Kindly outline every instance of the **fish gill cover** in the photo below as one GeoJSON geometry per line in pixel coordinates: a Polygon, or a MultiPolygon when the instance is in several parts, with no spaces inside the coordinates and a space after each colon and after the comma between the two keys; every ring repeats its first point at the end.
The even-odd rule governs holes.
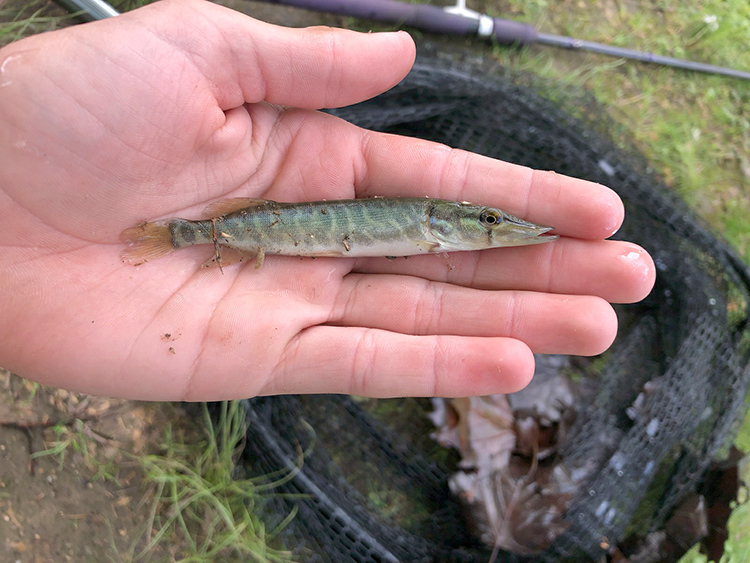
{"type": "MultiPolygon", "coordinates": [[[[671,549],[676,508],[694,500],[697,487],[715,460],[725,456],[747,407],[750,272],[729,246],[714,236],[634,150],[617,148],[612,137],[623,135],[592,102],[472,59],[422,51],[410,75],[393,90],[365,103],[332,112],[363,127],[429,139],[512,162],[600,182],[614,188],[626,203],[626,222],[617,236],[640,244],[652,254],[658,269],[656,287],[640,304],[617,306],[621,332],[611,351],[596,359],[557,357],[540,359],[539,368],[553,378],[566,377],[575,396],[561,415],[532,418],[532,431],[517,415],[514,459],[524,461],[523,443],[536,442],[528,465],[488,477],[477,489],[455,477],[466,465],[453,450],[442,448],[429,435],[446,431],[428,420],[429,401],[409,400],[370,401],[338,396],[290,396],[247,400],[248,439],[244,457],[250,470],[265,473],[296,468],[267,509],[281,520],[293,509],[298,511],[282,535],[303,561],[362,562],[409,561],[586,561],[624,552],[635,562],[671,549]],[[486,503],[472,508],[476,493],[516,494],[515,512],[486,503]],[[485,517],[500,508],[500,521],[485,517]]],[[[446,405],[453,417],[483,412],[487,404],[446,405]]],[[[701,537],[697,533],[675,543],[682,553],[701,537]]],[[[497,413],[508,413],[500,399],[497,413]]]]}

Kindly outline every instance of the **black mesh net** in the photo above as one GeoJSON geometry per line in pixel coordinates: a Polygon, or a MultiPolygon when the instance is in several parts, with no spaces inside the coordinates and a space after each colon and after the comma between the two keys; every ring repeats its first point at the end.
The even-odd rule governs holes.
{"type": "MultiPolygon", "coordinates": [[[[575,419],[562,441],[555,461],[578,475],[578,485],[563,510],[567,528],[541,553],[529,556],[499,551],[496,561],[595,561],[626,536],[661,530],[680,501],[695,489],[714,459],[724,454],[745,411],[748,382],[748,270],[726,244],[715,237],[633,151],[617,148],[611,138],[620,135],[602,113],[580,98],[562,99],[558,90],[543,95],[533,81],[472,60],[442,59],[438,54],[422,52],[411,74],[395,89],[371,101],[332,112],[363,127],[429,139],[512,162],[600,182],[616,189],[626,204],[626,221],[618,236],[644,246],[656,260],[658,277],[655,289],[643,303],[618,308],[621,330],[614,347],[598,361],[596,377],[591,377],[591,362],[571,361],[570,366],[582,365],[588,389],[576,403],[575,419]]],[[[406,399],[374,402],[339,396],[257,398],[246,402],[249,427],[244,459],[255,473],[293,471],[269,503],[269,512],[281,519],[295,507],[299,511],[285,531],[284,541],[303,561],[362,562],[405,561],[489,561],[493,550],[476,539],[459,501],[450,494],[447,483],[457,461],[455,453],[441,449],[428,437],[433,428],[425,413],[430,407],[426,400],[406,399]]]]}

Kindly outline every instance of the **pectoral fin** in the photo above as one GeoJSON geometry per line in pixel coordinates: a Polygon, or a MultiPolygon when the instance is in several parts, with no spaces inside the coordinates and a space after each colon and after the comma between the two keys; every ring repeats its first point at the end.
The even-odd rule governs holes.
{"type": "Polygon", "coordinates": [[[265,251],[264,247],[259,247],[257,253],[256,258],[255,269],[257,270],[261,268],[264,262],[265,256],[265,251]]]}
{"type": "Polygon", "coordinates": [[[423,250],[423,252],[430,253],[439,252],[441,246],[438,242],[422,241],[417,241],[416,244],[419,248],[423,250]]]}

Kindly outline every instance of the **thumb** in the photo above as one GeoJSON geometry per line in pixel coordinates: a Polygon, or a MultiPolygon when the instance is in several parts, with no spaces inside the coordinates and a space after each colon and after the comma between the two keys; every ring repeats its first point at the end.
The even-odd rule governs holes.
{"type": "Polygon", "coordinates": [[[187,53],[216,89],[215,94],[220,107],[225,110],[247,103],[266,101],[270,103],[312,109],[347,105],[368,99],[394,86],[408,73],[414,61],[415,45],[406,32],[362,33],[335,28],[317,27],[298,29],[282,27],[255,20],[236,11],[202,0],[166,0],[130,13],[142,19],[144,24],[155,25],[162,36],[187,53]]]}

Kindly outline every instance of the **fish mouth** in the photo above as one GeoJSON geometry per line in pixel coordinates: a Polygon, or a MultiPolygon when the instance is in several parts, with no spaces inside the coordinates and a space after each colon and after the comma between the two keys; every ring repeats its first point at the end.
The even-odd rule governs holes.
{"type": "Polygon", "coordinates": [[[537,226],[536,233],[532,236],[536,242],[547,242],[559,239],[559,235],[555,234],[545,234],[554,229],[553,227],[545,226],[537,226]]]}
{"type": "Polygon", "coordinates": [[[511,219],[506,219],[506,221],[514,224],[514,234],[520,239],[519,244],[533,244],[550,242],[559,238],[558,234],[545,234],[554,229],[554,227],[539,225],[514,217],[511,219]]]}

